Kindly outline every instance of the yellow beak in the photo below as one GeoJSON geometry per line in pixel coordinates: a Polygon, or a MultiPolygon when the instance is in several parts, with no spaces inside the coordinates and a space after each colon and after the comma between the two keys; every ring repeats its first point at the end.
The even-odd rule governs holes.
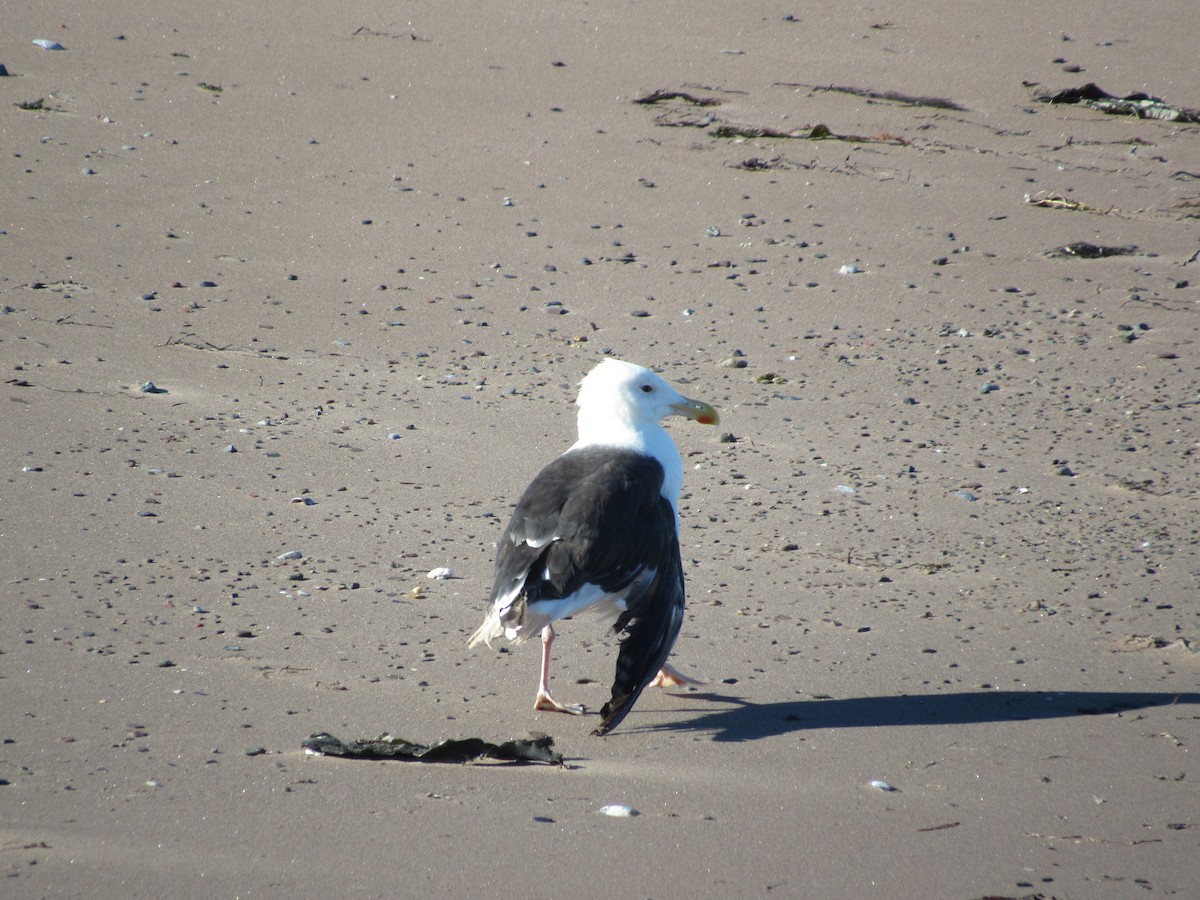
{"type": "Polygon", "coordinates": [[[683,398],[681,402],[671,404],[671,409],[677,414],[685,417],[704,425],[717,425],[720,417],[714,407],[707,403],[687,398],[683,398]]]}

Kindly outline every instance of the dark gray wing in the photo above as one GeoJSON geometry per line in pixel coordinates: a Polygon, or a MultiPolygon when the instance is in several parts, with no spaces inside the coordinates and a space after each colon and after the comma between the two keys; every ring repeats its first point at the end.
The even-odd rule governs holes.
{"type": "Polygon", "coordinates": [[[519,582],[523,584],[526,604],[568,597],[585,584],[598,584],[607,594],[625,589],[647,569],[658,569],[678,544],[673,510],[661,495],[663,469],[651,456],[605,448],[591,448],[565,453],[542,470],[522,495],[500,542],[491,600],[508,592],[519,582]]]}

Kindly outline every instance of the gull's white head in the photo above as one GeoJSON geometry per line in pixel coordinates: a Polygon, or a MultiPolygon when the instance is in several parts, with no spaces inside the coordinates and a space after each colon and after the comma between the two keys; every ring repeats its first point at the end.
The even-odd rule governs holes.
{"type": "Polygon", "coordinates": [[[663,379],[645,367],[612,358],[605,358],[582,379],[578,400],[579,444],[643,445],[651,432],[660,430],[658,421],[668,416],[680,415],[702,424],[713,425],[718,424],[718,414],[710,404],[684,397],[663,379]]]}

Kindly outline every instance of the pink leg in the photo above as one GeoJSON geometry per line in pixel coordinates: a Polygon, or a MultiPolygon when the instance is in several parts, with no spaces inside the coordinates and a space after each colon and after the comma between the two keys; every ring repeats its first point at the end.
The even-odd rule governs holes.
{"type": "Polygon", "coordinates": [[[559,702],[552,697],[548,689],[550,656],[550,651],[555,635],[552,625],[546,625],[542,631],[542,655],[540,681],[534,706],[535,710],[554,711],[577,715],[582,715],[585,711],[583,705],[566,705],[559,702]]]}
{"type": "Polygon", "coordinates": [[[664,664],[654,679],[650,682],[650,686],[657,687],[699,686],[708,683],[704,680],[694,679],[684,675],[669,664],[664,664]]]}

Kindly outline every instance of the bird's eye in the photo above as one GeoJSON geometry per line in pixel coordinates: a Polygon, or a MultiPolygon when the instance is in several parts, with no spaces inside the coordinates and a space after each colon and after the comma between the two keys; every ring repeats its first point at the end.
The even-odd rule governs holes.
{"type": "Polygon", "coordinates": [[[653,387],[648,384],[644,384],[640,386],[643,393],[649,393],[653,392],[653,387]]]}

